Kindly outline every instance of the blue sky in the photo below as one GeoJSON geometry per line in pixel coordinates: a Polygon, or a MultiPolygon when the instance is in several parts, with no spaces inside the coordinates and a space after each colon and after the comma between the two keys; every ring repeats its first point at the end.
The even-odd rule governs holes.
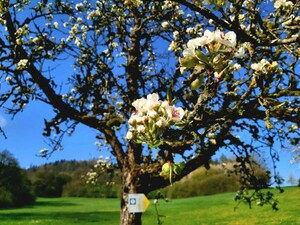
{"type": "Polygon", "coordinates": [[[44,126],[44,118],[51,119],[51,108],[37,102],[31,102],[22,113],[17,114],[13,120],[11,120],[11,116],[5,115],[3,111],[0,111],[0,123],[8,139],[5,139],[1,134],[0,141],[1,145],[0,150],[9,150],[19,162],[20,166],[24,168],[30,167],[32,165],[38,165],[64,159],[69,160],[85,160],[99,157],[101,155],[108,155],[104,152],[100,152],[95,144],[96,138],[96,132],[79,124],[77,131],[71,136],[66,136],[63,143],[64,145],[64,150],[55,152],[49,159],[39,157],[39,151],[43,148],[49,148],[47,142],[47,138],[42,135],[44,126]]]}

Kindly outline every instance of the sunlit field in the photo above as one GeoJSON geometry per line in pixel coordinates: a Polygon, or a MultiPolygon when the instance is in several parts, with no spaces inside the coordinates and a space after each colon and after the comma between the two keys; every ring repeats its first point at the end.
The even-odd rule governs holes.
{"type": "MultiPolygon", "coordinates": [[[[203,224],[220,224],[241,225],[266,224],[271,225],[276,224],[285,225],[296,225],[300,224],[300,187],[290,187],[285,189],[285,193],[276,195],[279,201],[279,211],[274,211],[268,206],[260,207],[255,205],[250,210],[247,205],[240,204],[236,210],[233,208],[237,205],[233,200],[235,193],[230,193],[182,199],[175,199],[168,202],[159,201],[158,211],[161,216],[160,219],[164,224],[192,225],[203,224]]],[[[37,202],[34,206],[17,209],[4,209],[0,210],[0,225],[25,225],[32,224],[55,225],[72,225],[77,224],[86,225],[95,224],[108,225],[119,224],[119,199],[73,198],[39,198],[37,202]]],[[[152,200],[150,205],[143,216],[143,225],[153,225],[157,224],[157,218],[155,208],[152,200]]]]}

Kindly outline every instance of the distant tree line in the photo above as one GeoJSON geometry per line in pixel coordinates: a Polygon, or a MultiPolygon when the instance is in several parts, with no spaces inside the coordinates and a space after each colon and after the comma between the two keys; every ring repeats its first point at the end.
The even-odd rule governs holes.
{"type": "MultiPolygon", "coordinates": [[[[96,166],[96,160],[82,161],[67,161],[63,160],[57,162],[29,168],[27,173],[33,185],[34,192],[37,196],[44,197],[99,197],[110,198],[119,197],[121,192],[121,180],[119,174],[116,172],[112,174],[102,173],[97,179],[94,184],[87,184],[84,176],[96,166]]],[[[240,181],[242,175],[235,170],[234,160],[222,155],[219,160],[212,161],[208,170],[203,167],[197,170],[173,185],[163,189],[168,197],[173,198],[189,197],[235,191],[239,190],[240,181]]],[[[270,175],[261,162],[253,169],[253,183],[260,188],[267,188],[270,184],[270,175]]],[[[255,188],[255,186],[248,184],[248,187],[255,188]]],[[[153,192],[150,197],[155,193],[153,192]]]]}
{"type": "MultiPolygon", "coordinates": [[[[121,179],[117,171],[111,174],[105,173],[101,174],[93,184],[87,182],[86,174],[94,169],[98,160],[78,161],[73,160],[69,161],[63,160],[38,166],[33,166],[25,170],[20,168],[17,161],[7,150],[0,152],[0,207],[20,206],[34,203],[35,197],[86,197],[109,198],[120,197],[121,189],[121,179]]],[[[180,181],[160,191],[169,198],[179,198],[213,194],[225,192],[238,191],[242,175],[236,170],[235,159],[231,159],[223,155],[217,160],[211,161],[209,171],[203,167],[195,171],[184,178],[180,181]]],[[[259,184],[259,188],[267,188],[270,184],[270,175],[266,167],[261,163],[257,163],[256,167],[251,169],[254,171],[251,178],[256,186],[247,185],[255,189],[259,184]]],[[[157,192],[152,192],[148,195],[151,199],[157,192]]]]}
{"type": "Polygon", "coordinates": [[[40,197],[97,197],[112,198],[119,197],[120,183],[121,185],[120,178],[116,175],[112,178],[107,174],[103,174],[98,178],[96,183],[92,184],[87,184],[85,177],[88,172],[93,168],[96,163],[96,160],[80,161],[72,160],[70,161],[62,160],[56,162],[47,164],[40,166],[36,166],[32,167],[27,170],[27,174],[33,185],[33,189],[35,194],[40,197]]]}
{"type": "Polygon", "coordinates": [[[9,151],[4,150],[0,152],[0,208],[11,207],[17,207],[32,204],[35,202],[36,197],[91,197],[112,198],[120,196],[120,177],[116,174],[113,178],[108,174],[102,174],[94,184],[87,184],[86,181],[85,176],[94,166],[97,160],[81,161],[67,161],[63,160],[39,166],[33,166],[26,170],[21,168],[20,167],[17,161],[9,151]]]}
{"type": "MultiPolygon", "coordinates": [[[[235,159],[223,155],[217,160],[211,161],[210,164],[209,169],[202,167],[191,173],[180,181],[175,183],[171,186],[164,188],[161,192],[169,198],[182,198],[198,196],[205,195],[210,195],[219,193],[230,192],[234,192],[240,189],[241,182],[244,178],[244,174],[242,174],[235,169],[239,168],[236,166],[235,159]]],[[[252,189],[261,188],[268,188],[270,185],[270,174],[266,167],[263,163],[256,163],[255,167],[250,169],[252,170],[251,174],[252,178],[248,180],[252,180],[252,183],[248,183],[248,187],[252,189]]],[[[153,197],[156,193],[151,193],[153,197]]]]}
{"type": "Polygon", "coordinates": [[[21,169],[16,159],[6,150],[0,152],[0,208],[9,207],[21,206],[30,204],[34,203],[35,199],[35,195],[32,191],[31,181],[27,178],[25,170],[21,169]]]}

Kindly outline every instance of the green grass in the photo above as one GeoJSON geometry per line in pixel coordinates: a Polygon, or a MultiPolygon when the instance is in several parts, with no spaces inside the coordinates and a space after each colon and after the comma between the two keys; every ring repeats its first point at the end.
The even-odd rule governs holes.
{"type": "Polygon", "coordinates": [[[0,210],[0,225],[28,225],[32,224],[53,225],[73,225],[77,224],[88,225],[99,224],[99,220],[103,224],[119,224],[119,199],[106,199],[84,198],[39,198],[34,206],[22,208],[0,210]]]}
{"type": "MultiPolygon", "coordinates": [[[[201,225],[210,224],[214,224],[223,225],[227,224],[234,225],[253,225],[258,224],[279,225],[300,225],[300,188],[294,187],[290,188],[285,188],[285,192],[282,194],[275,194],[279,201],[279,211],[272,210],[270,206],[264,206],[262,207],[254,205],[251,210],[247,205],[240,204],[236,210],[233,210],[237,203],[232,200],[235,194],[236,193],[230,193],[207,196],[183,199],[175,199],[168,203],[161,203],[161,207],[159,208],[160,214],[165,215],[166,216],[162,218],[163,224],[201,225]]],[[[154,210],[150,209],[146,211],[144,219],[144,224],[148,225],[153,224],[150,220],[150,215],[154,216],[154,210]]]]}
{"type": "MultiPolygon", "coordinates": [[[[208,196],[180,199],[175,199],[167,203],[161,200],[158,209],[160,214],[165,217],[160,217],[164,225],[174,224],[183,225],[197,225],[214,224],[223,225],[227,224],[234,225],[252,225],[259,224],[278,225],[287,225],[300,224],[300,188],[295,187],[285,188],[284,194],[275,194],[279,201],[279,211],[273,211],[271,207],[265,206],[261,207],[255,206],[250,210],[247,205],[240,204],[237,210],[233,211],[236,204],[233,200],[235,193],[230,193],[208,196]]],[[[4,209],[0,210],[0,225],[28,225],[32,224],[55,225],[74,225],[78,224],[85,225],[99,224],[104,225],[110,225],[119,224],[119,206],[120,204],[118,199],[101,199],[79,198],[55,198],[51,199],[39,198],[35,206],[16,209],[4,209]]],[[[155,208],[152,201],[146,212],[143,215],[143,225],[156,225],[156,217],[155,208]]]]}

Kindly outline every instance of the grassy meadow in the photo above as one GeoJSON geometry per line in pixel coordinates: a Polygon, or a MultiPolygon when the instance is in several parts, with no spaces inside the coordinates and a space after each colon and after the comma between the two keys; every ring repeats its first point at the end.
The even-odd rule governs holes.
{"type": "MultiPolygon", "coordinates": [[[[214,195],[172,200],[168,202],[160,200],[158,208],[163,225],[201,225],[208,224],[252,225],[256,224],[281,225],[296,225],[300,224],[300,187],[286,187],[284,194],[275,194],[279,201],[279,211],[274,211],[268,206],[254,206],[250,210],[247,205],[240,204],[237,210],[233,210],[236,204],[233,200],[235,193],[229,193],[214,195]]],[[[104,225],[110,225],[119,224],[119,206],[120,204],[118,199],[73,198],[39,198],[34,206],[15,209],[0,209],[0,225],[28,225],[32,224],[53,225],[74,225],[78,224],[85,225],[99,224],[104,225]]],[[[152,200],[147,210],[143,215],[143,225],[153,225],[157,224],[155,208],[152,200]]]]}

